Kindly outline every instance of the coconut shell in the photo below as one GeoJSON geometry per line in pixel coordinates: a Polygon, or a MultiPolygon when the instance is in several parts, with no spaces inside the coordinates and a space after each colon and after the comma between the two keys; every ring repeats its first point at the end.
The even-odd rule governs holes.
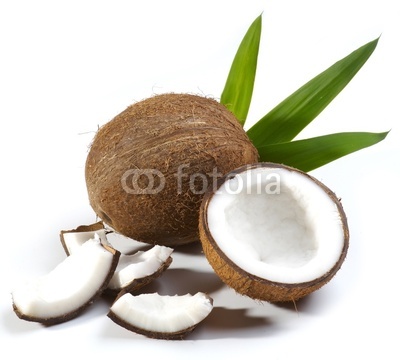
{"type": "MultiPolygon", "coordinates": [[[[323,189],[329,196],[335,204],[338,210],[343,228],[344,240],[341,254],[335,265],[324,275],[312,281],[292,284],[276,282],[256,276],[247,272],[238,266],[228,258],[226,254],[222,251],[213,237],[208,227],[207,212],[208,205],[215,193],[210,189],[204,197],[200,210],[199,231],[202,246],[207,259],[215,272],[221,279],[225,283],[232,288],[238,293],[257,300],[273,302],[278,302],[295,301],[317,290],[330,281],[340,268],[344,261],[346,256],[349,244],[349,232],[347,218],[340,201],[332,191],[322,183],[308,174],[296,169],[281,165],[270,163],[264,163],[265,166],[272,167],[284,167],[292,171],[296,171],[308,177],[323,189]]],[[[261,167],[262,163],[239,168],[219,180],[217,189],[228,179],[235,175],[253,167],[261,167]]]]}
{"type": "Polygon", "coordinates": [[[90,204],[98,216],[102,220],[116,231],[130,238],[147,243],[170,246],[185,244],[198,240],[198,219],[201,202],[207,187],[212,185],[217,178],[242,165],[258,161],[258,153],[234,115],[218,102],[212,99],[194,95],[182,94],[164,94],[152,97],[132,105],[99,129],[90,148],[86,163],[85,176],[90,204]]]}
{"type": "Polygon", "coordinates": [[[81,225],[74,229],[68,230],[61,230],[59,236],[60,236],[60,240],[64,250],[68,256],[70,255],[67,244],[65,242],[64,238],[64,234],[72,233],[87,232],[95,231],[105,229],[102,221],[87,225],[81,225]]]}
{"type": "Polygon", "coordinates": [[[112,321],[128,330],[147,337],[149,338],[165,340],[183,340],[196,328],[198,324],[197,324],[186,329],[180,331],[167,333],[151,331],[145,330],[129,324],[111,311],[107,315],[112,321]]]}

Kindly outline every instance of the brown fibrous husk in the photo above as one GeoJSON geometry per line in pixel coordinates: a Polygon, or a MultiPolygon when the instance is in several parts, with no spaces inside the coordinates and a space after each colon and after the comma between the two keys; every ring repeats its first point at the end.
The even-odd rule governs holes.
{"type": "Polygon", "coordinates": [[[207,187],[212,185],[216,174],[223,175],[242,165],[257,162],[258,153],[234,115],[215,100],[201,96],[185,94],[162,94],[133,104],[99,129],[91,146],[86,162],[85,175],[90,204],[98,216],[102,220],[116,231],[130,238],[147,243],[170,246],[185,244],[198,240],[198,218],[201,201],[207,187]],[[127,174],[152,168],[158,172],[151,180],[148,176],[137,176],[134,191],[126,191],[127,187],[132,185],[132,180],[127,174]],[[150,187],[158,189],[162,181],[157,174],[161,174],[165,180],[162,190],[155,193],[145,193],[150,187]],[[137,193],[137,188],[146,190],[142,193],[137,193]]]}

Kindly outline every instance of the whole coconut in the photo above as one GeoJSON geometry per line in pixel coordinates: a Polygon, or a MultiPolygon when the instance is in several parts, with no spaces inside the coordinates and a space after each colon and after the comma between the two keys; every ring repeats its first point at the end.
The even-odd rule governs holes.
{"type": "Polygon", "coordinates": [[[152,97],[132,105],[99,129],[93,141],[86,162],[85,175],[90,204],[98,216],[116,231],[126,236],[142,242],[170,246],[180,245],[198,240],[198,225],[199,211],[203,196],[207,188],[216,184],[216,180],[239,166],[256,162],[258,158],[258,152],[233,114],[222,105],[213,99],[187,94],[165,94],[152,97]]]}

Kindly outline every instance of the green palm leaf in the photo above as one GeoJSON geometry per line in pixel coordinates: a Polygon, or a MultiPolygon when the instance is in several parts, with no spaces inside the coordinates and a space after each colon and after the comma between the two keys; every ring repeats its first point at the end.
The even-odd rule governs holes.
{"type": "Polygon", "coordinates": [[[278,105],[248,130],[247,134],[256,147],[261,146],[291,141],[299,133],[331,102],[350,81],[364,64],[373,52],[379,39],[379,38],[364,45],[333,65],[304,85],[278,105]]]}
{"type": "Polygon", "coordinates": [[[257,63],[262,24],[261,14],[250,26],[241,43],[238,49],[231,66],[224,89],[221,96],[220,102],[226,106],[236,117],[243,126],[245,123],[249,109],[253,92],[257,63]]]}
{"type": "Polygon", "coordinates": [[[262,146],[258,148],[261,161],[266,161],[285,164],[302,170],[306,172],[310,171],[351,153],[375,144],[383,140],[389,132],[378,133],[358,132],[349,132],[347,133],[339,133],[321,136],[307,139],[262,146]]]}

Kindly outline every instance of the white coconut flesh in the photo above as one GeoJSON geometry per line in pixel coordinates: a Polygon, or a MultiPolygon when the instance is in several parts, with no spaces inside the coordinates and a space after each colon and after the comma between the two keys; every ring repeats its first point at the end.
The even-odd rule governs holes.
{"type": "Polygon", "coordinates": [[[150,333],[176,333],[194,327],[208,316],[213,308],[212,298],[203,293],[199,292],[194,295],[189,294],[172,296],[164,295],[159,295],[158,293],[144,294],[134,296],[129,293],[125,294],[116,300],[110,309],[110,312],[119,319],[119,323],[123,323],[126,328],[140,329],[150,333]]]}
{"type": "Polygon", "coordinates": [[[12,295],[14,306],[18,313],[27,318],[36,319],[36,321],[44,320],[61,317],[74,312],[90,301],[103,285],[114,270],[115,266],[114,254],[102,246],[99,239],[89,239],[48,274],[32,280],[20,286],[13,291],[12,295]]]}
{"type": "Polygon", "coordinates": [[[146,251],[139,251],[134,254],[130,255],[121,254],[116,270],[108,286],[110,290],[121,289],[125,287],[135,280],[150,276],[157,272],[160,267],[166,262],[172,253],[174,249],[164,246],[157,245],[146,251]]]}
{"type": "Polygon", "coordinates": [[[109,246],[111,246],[107,239],[106,234],[106,229],[100,229],[98,230],[78,232],[64,232],[62,235],[63,242],[65,247],[68,254],[71,254],[77,249],[84,243],[89,240],[94,238],[97,234],[102,244],[109,246]]]}
{"type": "Polygon", "coordinates": [[[326,274],[338,262],[343,249],[345,237],[339,209],[329,195],[313,180],[301,173],[284,168],[271,168],[259,167],[245,171],[226,181],[213,195],[208,205],[207,214],[208,228],[217,245],[228,258],[240,268],[251,274],[270,281],[290,284],[312,281],[326,274]]]}

